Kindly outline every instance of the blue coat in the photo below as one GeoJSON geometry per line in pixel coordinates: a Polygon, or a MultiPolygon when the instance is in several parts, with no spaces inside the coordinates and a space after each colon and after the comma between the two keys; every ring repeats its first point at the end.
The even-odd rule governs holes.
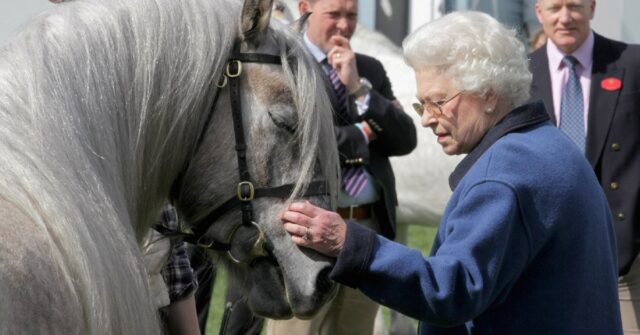
{"type": "Polygon", "coordinates": [[[568,138],[552,125],[541,103],[518,107],[487,133],[481,142],[460,164],[451,176],[450,185],[454,191],[443,216],[430,256],[425,258],[420,252],[386,239],[356,224],[348,223],[345,245],[331,274],[334,280],[359,289],[374,300],[421,321],[419,334],[592,334],[614,335],[622,333],[617,293],[616,248],[610,213],[605,197],[589,164],[568,138]]]}

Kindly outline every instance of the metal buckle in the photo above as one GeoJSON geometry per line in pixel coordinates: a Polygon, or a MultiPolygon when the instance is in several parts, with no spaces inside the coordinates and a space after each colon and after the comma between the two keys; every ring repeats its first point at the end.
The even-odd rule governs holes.
{"type": "Polygon", "coordinates": [[[200,247],[205,249],[209,249],[215,242],[216,241],[212,239],[211,242],[207,243],[205,243],[201,242],[204,237],[204,235],[203,235],[196,241],[196,245],[200,247]]]}
{"type": "Polygon", "coordinates": [[[237,191],[237,196],[239,200],[245,202],[250,201],[254,199],[255,190],[253,185],[251,182],[247,181],[243,181],[239,183],[238,182],[237,191]],[[249,193],[248,196],[243,196],[243,187],[245,187],[246,185],[249,189],[249,193]]]}
{"type": "MultiPolygon", "coordinates": [[[[252,248],[251,253],[249,258],[245,260],[239,260],[232,254],[231,249],[226,252],[228,256],[234,263],[239,264],[248,263],[255,258],[265,256],[267,255],[264,247],[264,243],[266,239],[264,233],[256,222],[252,221],[251,220],[251,224],[257,229],[259,234],[252,248]]],[[[229,239],[230,243],[233,239],[233,237],[240,226],[237,226],[233,231],[229,239]]]]}
{"type": "Polygon", "coordinates": [[[216,86],[219,88],[223,88],[227,85],[228,81],[228,77],[227,76],[223,74],[221,80],[216,83],[216,86]]]}
{"type": "Polygon", "coordinates": [[[232,60],[227,64],[226,71],[226,75],[230,78],[234,78],[240,76],[240,75],[242,71],[242,62],[239,60],[232,60]],[[237,65],[237,72],[235,73],[231,73],[231,64],[235,62],[237,65]]]}

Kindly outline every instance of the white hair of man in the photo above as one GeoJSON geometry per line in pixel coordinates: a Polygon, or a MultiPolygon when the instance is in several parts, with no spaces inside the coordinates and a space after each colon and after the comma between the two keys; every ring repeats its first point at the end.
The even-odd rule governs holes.
{"type": "Polygon", "coordinates": [[[532,75],[528,69],[528,61],[524,45],[517,39],[515,31],[506,28],[492,17],[480,12],[462,11],[448,14],[424,25],[408,36],[403,43],[404,58],[408,65],[415,69],[434,67],[448,76],[459,90],[483,96],[491,92],[495,93],[507,107],[513,108],[525,102],[528,98],[532,75]]]}

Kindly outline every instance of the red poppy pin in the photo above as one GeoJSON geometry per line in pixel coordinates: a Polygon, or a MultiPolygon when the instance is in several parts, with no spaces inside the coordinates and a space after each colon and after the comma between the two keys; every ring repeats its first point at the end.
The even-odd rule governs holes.
{"type": "Polygon", "coordinates": [[[611,91],[615,91],[620,89],[622,85],[621,80],[617,78],[613,77],[609,77],[604,79],[601,81],[601,86],[604,90],[611,91]]]}

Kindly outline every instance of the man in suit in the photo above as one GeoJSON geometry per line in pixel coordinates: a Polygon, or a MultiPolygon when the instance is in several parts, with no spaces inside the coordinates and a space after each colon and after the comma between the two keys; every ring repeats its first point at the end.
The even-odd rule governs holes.
{"type": "Polygon", "coordinates": [[[640,261],[637,254],[640,249],[640,56],[640,46],[627,44],[606,38],[591,31],[590,22],[595,12],[596,0],[537,0],[535,8],[537,16],[548,38],[547,45],[532,53],[530,67],[533,77],[531,92],[531,100],[542,99],[553,121],[562,129],[570,124],[573,117],[565,114],[572,107],[579,106],[577,124],[581,138],[571,134],[573,130],[565,131],[584,150],[586,157],[593,167],[607,197],[614,219],[617,240],[619,275],[619,292],[623,323],[625,333],[639,334],[640,302],[640,261]],[[568,89],[571,84],[571,67],[575,69],[579,84],[572,90],[568,89]],[[570,102],[569,91],[578,92],[580,98],[570,102]],[[567,65],[566,56],[573,56],[575,65],[567,65]]]}
{"type": "MultiPolygon", "coordinates": [[[[343,176],[342,187],[338,200],[338,212],[346,219],[354,220],[373,229],[391,239],[395,238],[395,217],[397,202],[394,176],[388,156],[409,154],[417,144],[416,131],[412,119],[405,113],[393,94],[389,80],[381,63],[374,58],[353,52],[349,41],[357,25],[357,0],[299,0],[300,15],[310,12],[304,37],[306,45],[326,75],[335,116],[336,134],[343,176]]],[[[356,290],[341,286],[335,299],[311,320],[270,321],[268,328],[268,334],[372,334],[374,319],[379,306],[356,290]]]]}

